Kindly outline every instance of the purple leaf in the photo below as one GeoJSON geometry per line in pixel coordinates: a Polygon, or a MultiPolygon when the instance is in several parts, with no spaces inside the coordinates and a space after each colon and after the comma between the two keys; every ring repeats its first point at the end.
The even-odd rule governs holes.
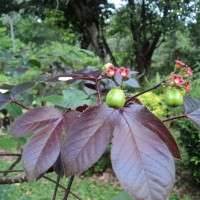
{"type": "Polygon", "coordinates": [[[71,110],[71,111],[68,112],[64,114],[62,124],[63,130],[66,134],[69,128],[76,120],[79,116],[80,114],[80,112],[71,110]]]}
{"type": "Polygon", "coordinates": [[[0,110],[6,106],[11,100],[10,95],[5,94],[1,94],[0,92],[0,110]]]}
{"type": "Polygon", "coordinates": [[[53,166],[53,168],[57,175],[61,177],[64,177],[64,169],[61,158],[61,154],[60,153],[56,161],[53,166]]]}
{"type": "Polygon", "coordinates": [[[119,115],[117,118],[116,124],[113,135],[113,146],[111,152],[112,165],[115,172],[122,185],[129,194],[137,200],[166,200],[173,187],[175,179],[175,170],[173,158],[167,147],[158,135],[157,133],[160,127],[164,135],[169,133],[162,126],[162,124],[153,114],[150,119],[150,113],[143,106],[135,104],[128,108],[119,111],[119,115]]]}
{"type": "Polygon", "coordinates": [[[28,180],[30,182],[34,180],[49,169],[56,161],[60,153],[62,140],[62,127],[59,123],[63,120],[61,118],[41,130],[31,138],[25,147],[22,154],[22,162],[25,173],[28,180]]]}
{"type": "Polygon", "coordinates": [[[186,115],[192,122],[199,131],[200,129],[200,101],[194,98],[190,97],[185,97],[184,99],[183,110],[184,110],[186,115]]]}
{"type": "Polygon", "coordinates": [[[54,122],[58,119],[62,117],[62,114],[56,109],[52,107],[42,106],[44,107],[40,107],[32,109],[16,119],[14,123],[11,128],[10,133],[13,136],[17,137],[21,137],[31,133],[37,130],[38,129],[43,127],[49,124],[54,122]]]}
{"type": "Polygon", "coordinates": [[[70,78],[76,80],[88,80],[96,82],[97,80],[101,78],[102,74],[103,73],[99,70],[94,70],[96,71],[93,71],[86,73],[78,71],[75,71],[69,74],[61,74],[50,78],[45,81],[48,82],[58,82],[63,80],[64,82],[65,78],[70,78]]]}
{"type": "Polygon", "coordinates": [[[78,174],[83,172],[93,165],[101,156],[105,150],[110,141],[111,136],[113,131],[113,121],[111,120],[111,116],[115,110],[107,107],[105,104],[94,106],[85,110],[75,122],[70,127],[68,131],[61,151],[61,155],[64,167],[65,173],[66,176],[78,174]]]}
{"type": "Polygon", "coordinates": [[[11,90],[11,96],[14,98],[21,93],[35,86],[36,83],[34,82],[25,82],[21,84],[13,87],[11,90]]]}

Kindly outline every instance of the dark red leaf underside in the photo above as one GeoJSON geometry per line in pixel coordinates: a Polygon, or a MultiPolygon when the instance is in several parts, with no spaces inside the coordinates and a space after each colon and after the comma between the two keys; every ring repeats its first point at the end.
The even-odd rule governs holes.
{"type": "Polygon", "coordinates": [[[101,76],[102,72],[99,70],[94,70],[96,71],[92,71],[87,73],[76,71],[73,72],[69,74],[61,74],[50,78],[45,81],[46,82],[57,82],[61,81],[58,79],[61,77],[70,77],[75,80],[88,80],[96,82],[97,80],[101,78],[101,76]]]}
{"type": "Polygon", "coordinates": [[[0,92],[0,110],[6,106],[11,100],[10,95],[5,94],[1,94],[0,92]]]}
{"type": "Polygon", "coordinates": [[[24,170],[26,174],[26,176],[29,182],[33,181],[43,173],[47,171],[56,161],[60,153],[62,140],[62,127],[60,123],[62,119],[58,119],[58,120],[51,124],[41,130],[31,138],[25,147],[22,154],[22,161],[24,170]]]}
{"type": "Polygon", "coordinates": [[[63,163],[66,177],[67,176],[78,174],[83,172],[93,165],[101,156],[105,150],[110,141],[111,136],[113,131],[113,127],[114,125],[111,117],[115,110],[107,107],[105,103],[104,104],[91,107],[85,110],[75,122],[70,127],[66,135],[64,143],[61,151],[61,155],[63,163]]]}
{"type": "Polygon", "coordinates": [[[13,136],[17,137],[21,137],[31,133],[37,130],[38,129],[43,127],[54,122],[58,119],[62,117],[62,114],[56,109],[52,107],[42,106],[44,107],[40,107],[32,109],[27,112],[21,116],[17,118],[11,128],[10,133],[13,136]]]}
{"type": "Polygon", "coordinates": [[[137,200],[166,200],[173,187],[175,179],[175,170],[173,158],[166,145],[156,133],[160,128],[158,120],[153,115],[149,119],[149,113],[142,105],[133,105],[129,108],[125,108],[119,112],[113,134],[113,146],[111,152],[112,165],[115,172],[122,185],[129,194],[137,200]],[[145,124],[156,123],[153,125],[145,125],[145,124]]]}
{"type": "Polygon", "coordinates": [[[53,166],[53,168],[57,175],[61,177],[64,177],[64,169],[61,158],[61,154],[60,153],[56,161],[53,166]]]}
{"type": "Polygon", "coordinates": [[[200,101],[194,98],[190,97],[185,97],[184,100],[183,110],[184,110],[186,115],[192,122],[194,124],[196,128],[200,130],[200,101]]]}
{"type": "Polygon", "coordinates": [[[36,82],[24,82],[24,83],[14,86],[11,90],[11,96],[14,98],[21,93],[35,86],[36,82]]]}

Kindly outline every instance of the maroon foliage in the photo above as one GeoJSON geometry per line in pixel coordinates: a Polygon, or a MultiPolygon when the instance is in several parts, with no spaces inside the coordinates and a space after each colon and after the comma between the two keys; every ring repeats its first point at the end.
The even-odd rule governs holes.
{"type": "Polygon", "coordinates": [[[104,104],[91,107],[85,110],[75,122],[70,127],[68,131],[61,151],[61,155],[64,166],[65,174],[68,176],[77,174],[83,172],[93,165],[101,156],[105,150],[110,141],[111,136],[113,131],[114,125],[111,117],[115,110],[107,107],[105,103],[104,104]]]}
{"type": "Polygon", "coordinates": [[[23,83],[13,87],[11,90],[11,94],[12,98],[14,98],[21,93],[35,86],[36,82],[25,82],[23,83]]]}
{"type": "Polygon", "coordinates": [[[80,112],[71,110],[69,111],[63,115],[63,119],[62,124],[63,130],[66,134],[69,128],[76,120],[79,116],[80,114],[80,112]]]}
{"type": "Polygon", "coordinates": [[[184,110],[187,117],[192,121],[196,128],[200,130],[200,101],[194,98],[190,97],[185,97],[184,100],[183,110],[184,110]]]}
{"type": "Polygon", "coordinates": [[[50,78],[45,81],[48,82],[57,82],[61,81],[58,79],[61,77],[70,77],[75,80],[88,80],[93,81],[95,82],[101,78],[102,72],[100,70],[97,70],[93,71],[86,73],[80,71],[76,71],[69,74],[61,74],[50,78]]]}
{"type": "Polygon", "coordinates": [[[0,110],[6,106],[11,100],[10,95],[5,94],[1,94],[0,92],[0,110]]]}
{"type": "Polygon", "coordinates": [[[43,127],[49,124],[54,122],[59,119],[62,115],[58,110],[52,107],[48,107],[44,106],[45,107],[41,107],[32,109],[23,115],[17,118],[11,128],[10,133],[13,136],[17,137],[21,137],[31,133],[37,130],[38,129],[43,127]]]}
{"type": "Polygon", "coordinates": [[[62,127],[60,124],[62,120],[63,119],[58,119],[58,120],[51,124],[41,130],[31,138],[25,147],[22,154],[22,161],[24,170],[26,174],[27,179],[31,182],[43,173],[47,171],[56,161],[60,153],[62,138],[62,127]]]}
{"type": "Polygon", "coordinates": [[[159,119],[152,114],[143,106],[136,104],[119,111],[113,135],[113,146],[111,152],[112,163],[114,170],[122,185],[129,193],[129,194],[137,199],[154,200],[165,200],[171,191],[174,183],[175,175],[174,161],[168,149],[169,147],[173,155],[180,156],[176,145],[171,135],[159,119]]]}

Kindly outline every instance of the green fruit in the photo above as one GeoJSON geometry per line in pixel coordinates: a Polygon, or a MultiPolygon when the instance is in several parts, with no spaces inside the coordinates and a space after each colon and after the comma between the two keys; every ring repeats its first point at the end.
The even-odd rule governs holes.
{"type": "Polygon", "coordinates": [[[183,96],[187,93],[186,92],[184,88],[180,88],[179,90],[183,96]]]}
{"type": "Polygon", "coordinates": [[[183,96],[179,90],[177,89],[168,89],[165,93],[164,98],[164,102],[165,100],[166,105],[171,106],[179,106],[183,104],[183,96]]]}
{"type": "Polygon", "coordinates": [[[106,102],[109,107],[116,108],[123,108],[123,107],[125,103],[125,96],[124,91],[118,88],[112,88],[108,93],[106,97],[106,102]]]}
{"type": "Polygon", "coordinates": [[[113,65],[112,63],[108,63],[106,64],[102,67],[102,71],[105,73],[107,68],[110,66],[114,66],[113,65]]]}

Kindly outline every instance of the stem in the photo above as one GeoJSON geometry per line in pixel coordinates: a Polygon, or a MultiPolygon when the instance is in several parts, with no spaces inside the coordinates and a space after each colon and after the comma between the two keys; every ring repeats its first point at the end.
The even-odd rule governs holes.
{"type": "Polygon", "coordinates": [[[115,77],[112,77],[112,79],[118,88],[119,85],[121,87],[115,79],[115,77]]]}
{"type": "Polygon", "coordinates": [[[22,103],[17,101],[18,100],[13,99],[12,102],[28,110],[32,109],[26,105],[22,103]]]}
{"type": "Polygon", "coordinates": [[[128,99],[127,100],[125,103],[126,106],[128,103],[129,102],[136,98],[137,97],[145,93],[155,89],[162,85],[164,82],[165,84],[165,80],[164,80],[159,83],[145,90],[144,90],[137,94],[133,96],[128,99]]]}
{"type": "Polygon", "coordinates": [[[101,94],[98,81],[96,81],[96,87],[98,95],[98,103],[102,104],[100,103],[102,103],[101,98],[101,94]]]}
{"type": "Polygon", "coordinates": [[[13,172],[24,172],[24,170],[2,170],[4,171],[0,171],[0,173],[4,173],[2,174],[13,172]]]}
{"type": "Polygon", "coordinates": [[[21,157],[22,155],[23,154],[15,153],[0,153],[0,157],[3,156],[17,156],[21,157]]]}
{"type": "Polygon", "coordinates": [[[56,197],[59,185],[60,180],[60,176],[57,176],[56,187],[55,185],[54,195],[52,200],[56,200],[56,197]]]}
{"type": "Polygon", "coordinates": [[[187,118],[186,114],[182,114],[184,115],[173,116],[162,120],[162,122],[165,122],[177,119],[186,118],[187,118]]]}
{"type": "MultiPolygon", "coordinates": [[[[57,182],[50,178],[44,175],[43,174],[43,178],[47,179],[48,180],[53,183],[57,184],[57,182]]],[[[70,191],[69,193],[75,197],[76,198],[80,200],[82,199],[77,196],[77,195],[70,191]]],[[[60,184],[58,184],[58,186],[65,190],[67,190],[67,188],[66,188],[60,184]]]]}
{"type": "Polygon", "coordinates": [[[8,171],[11,170],[20,162],[21,158],[22,157],[18,157],[15,161],[14,163],[13,161],[13,163],[7,170],[3,175],[5,176],[6,175],[10,172],[8,171]]]}
{"type": "Polygon", "coordinates": [[[65,195],[63,199],[63,200],[67,200],[69,195],[72,184],[75,176],[71,176],[70,180],[68,184],[67,191],[66,189],[65,195]]]}

